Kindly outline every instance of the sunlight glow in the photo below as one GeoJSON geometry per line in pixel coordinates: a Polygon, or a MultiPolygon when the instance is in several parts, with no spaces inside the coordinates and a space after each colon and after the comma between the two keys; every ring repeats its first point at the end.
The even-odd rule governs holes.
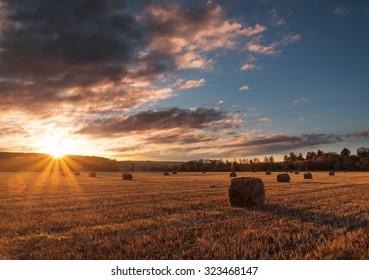
{"type": "Polygon", "coordinates": [[[42,150],[41,151],[45,153],[49,154],[55,158],[61,158],[66,155],[76,153],[77,149],[77,146],[72,140],[61,137],[51,136],[45,136],[40,142],[39,144],[42,150]]]}

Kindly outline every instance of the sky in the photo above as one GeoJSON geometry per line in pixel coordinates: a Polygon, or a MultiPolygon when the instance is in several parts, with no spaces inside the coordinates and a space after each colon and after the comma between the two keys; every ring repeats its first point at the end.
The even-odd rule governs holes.
{"type": "Polygon", "coordinates": [[[0,152],[38,152],[103,156],[120,160],[172,160],[253,158],[273,155],[278,161],[285,154],[321,149],[327,152],[339,152],[346,147],[354,153],[358,147],[368,147],[369,131],[369,2],[365,0],[319,0],[175,1],[69,0],[60,1],[44,0],[0,0],[0,152]]]}

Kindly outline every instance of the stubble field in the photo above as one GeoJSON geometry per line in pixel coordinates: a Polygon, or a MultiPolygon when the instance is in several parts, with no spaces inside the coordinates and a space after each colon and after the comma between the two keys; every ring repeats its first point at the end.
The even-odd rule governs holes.
{"type": "Polygon", "coordinates": [[[230,208],[228,200],[229,173],[181,173],[164,177],[162,173],[133,173],[134,181],[123,181],[120,173],[97,173],[97,178],[89,178],[87,172],[77,176],[62,177],[59,173],[24,173],[0,173],[0,259],[369,259],[369,173],[339,173],[329,177],[327,172],[315,172],[312,180],[303,179],[301,175],[290,174],[291,183],[276,183],[276,172],[269,176],[264,173],[238,173],[238,177],[259,177],[264,181],[266,192],[266,206],[262,209],[230,208]]]}

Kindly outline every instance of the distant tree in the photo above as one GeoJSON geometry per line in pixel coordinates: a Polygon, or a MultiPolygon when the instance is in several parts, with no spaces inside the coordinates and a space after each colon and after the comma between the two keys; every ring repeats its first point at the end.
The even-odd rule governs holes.
{"type": "Polygon", "coordinates": [[[269,162],[272,163],[276,162],[275,161],[274,157],[273,156],[272,154],[269,158],[269,162]]]}
{"type": "Polygon", "coordinates": [[[357,156],[362,157],[367,157],[369,153],[369,148],[361,147],[362,148],[358,148],[357,151],[357,156]]]}
{"type": "Polygon", "coordinates": [[[322,150],[318,149],[317,154],[318,157],[323,157],[325,154],[322,150]]]}
{"type": "Polygon", "coordinates": [[[302,161],[300,160],[304,160],[303,155],[302,157],[302,153],[299,153],[298,157],[297,155],[297,160],[302,161]]]}
{"type": "Polygon", "coordinates": [[[340,155],[341,153],[341,156],[345,157],[349,157],[351,153],[351,151],[349,149],[345,148],[341,151],[340,155]]]}
{"type": "Polygon", "coordinates": [[[266,155],[264,158],[264,163],[269,163],[269,159],[266,155]]]}
{"type": "Polygon", "coordinates": [[[294,152],[290,152],[290,155],[289,153],[290,156],[289,155],[291,162],[292,161],[296,161],[297,159],[297,157],[295,153],[294,152]]]}
{"type": "Polygon", "coordinates": [[[359,170],[364,171],[368,171],[369,169],[369,157],[361,157],[356,164],[356,166],[357,166],[359,170]]]}
{"type": "Polygon", "coordinates": [[[311,151],[307,152],[306,159],[309,160],[315,160],[317,158],[317,154],[313,151],[309,152],[311,151]]]}

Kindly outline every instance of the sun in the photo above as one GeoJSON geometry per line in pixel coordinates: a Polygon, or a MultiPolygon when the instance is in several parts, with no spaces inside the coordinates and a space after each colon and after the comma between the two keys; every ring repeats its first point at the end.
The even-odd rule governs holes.
{"type": "Polygon", "coordinates": [[[49,151],[45,151],[49,154],[54,158],[60,158],[64,157],[67,153],[63,151],[64,150],[59,147],[53,147],[49,149],[47,150],[49,151]]]}
{"type": "Polygon", "coordinates": [[[68,154],[72,154],[76,152],[76,146],[74,142],[70,139],[64,137],[60,137],[52,136],[49,135],[44,137],[43,138],[40,142],[40,144],[42,151],[43,152],[48,154],[55,158],[61,158],[66,155],[68,154]]]}

